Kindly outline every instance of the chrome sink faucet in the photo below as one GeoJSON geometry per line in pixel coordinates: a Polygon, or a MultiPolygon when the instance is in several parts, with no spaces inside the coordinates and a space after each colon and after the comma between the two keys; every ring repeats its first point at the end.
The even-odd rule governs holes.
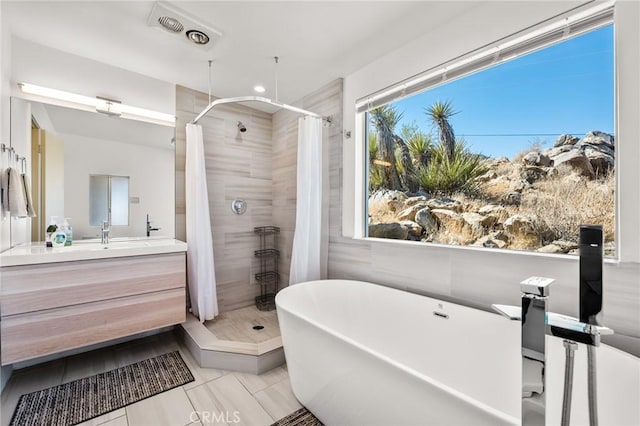
{"type": "MultiPolygon", "coordinates": [[[[600,342],[600,335],[613,334],[611,329],[581,322],[577,319],[568,316],[547,312],[550,286],[555,280],[548,278],[532,277],[520,283],[522,294],[522,307],[495,304],[491,307],[504,316],[512,320],[521,320],[522,356],[522,426],[539,425],[545,425],[546,417],[546,335],[564,338],[568,356],[576,347],[575,342],[582,343],[593,346],[598,346],[600,342]]],[[[563,409],[563,418],[565,414],[563,409]]]]}
{"type": "Polygon", "coordinates": [[[107,221],[103,221],[101,229],[101,244],[109,244],[110,226],[109,222],[107,221]]]}

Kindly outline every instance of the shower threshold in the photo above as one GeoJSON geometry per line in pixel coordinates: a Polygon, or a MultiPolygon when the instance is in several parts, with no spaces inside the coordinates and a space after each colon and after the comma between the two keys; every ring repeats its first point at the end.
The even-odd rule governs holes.
{"type": "Polygon", "coordinates": [[[202,367],[260,374],[285,363],[284,353],[275,311],[271,311],[271,318],[262,313],[254,313],[250,310],[258,311],[254,306],[220,314],[219,319],[203,324],[191,314],[187,314],[187,319],[179,328],[183,340],[198,363],[202,367]]]}

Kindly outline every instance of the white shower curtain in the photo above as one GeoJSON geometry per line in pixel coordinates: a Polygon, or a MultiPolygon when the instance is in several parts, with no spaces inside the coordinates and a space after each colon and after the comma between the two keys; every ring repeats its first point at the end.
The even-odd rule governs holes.
{"type": "Polygon", "coordinates": [[[308,116],[298,121],[297,171],[297,190],[296,221],[291,260],[290,275],[290,284],[320,279],[323,275],[322,270],[322,172],[322,119],[308,116]]]}
{"type": "Polygon", "coordinates": [[[207,188],[202,129],[201,125],[186,124],[186,160],[185,185],[186,207],[187,263],[187,272],[192,312],[202,322],[213,319],[218,313],[218,309],[212,239],[207,188]]]}

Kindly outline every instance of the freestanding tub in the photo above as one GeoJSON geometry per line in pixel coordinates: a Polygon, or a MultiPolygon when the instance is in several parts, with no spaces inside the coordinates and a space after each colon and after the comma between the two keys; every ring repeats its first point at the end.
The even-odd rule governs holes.
{"type": "MultiPolygon", "coordinates": [[[[326,280],[298,284],[282,290],[276,298],[279,321],[292,389],[296,397],[326,425],[487,425],[520,424],[521,383],[520,322],[507,320],[499,315],[369,283],[343,280],[326,280]]],[[[602,344],[597,350],[599,411],[600,425],[640,425],[640,359],[602,344]]],[[[547,425],[560,425],[564,366],[564,350],[561,339],[547,337],[547,425]]],[[[588,424],[586,373],[586,348],[580,344],[576,356],[571,424],[576,425],[588,424]]]]}

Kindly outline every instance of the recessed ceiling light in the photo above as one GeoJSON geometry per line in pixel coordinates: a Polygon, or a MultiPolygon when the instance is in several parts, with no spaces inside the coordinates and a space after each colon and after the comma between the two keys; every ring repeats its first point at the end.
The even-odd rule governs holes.
{"type": "Polygon", "coordinates": [[[180,21],[172,17],[168,16],[163,16],[159,18],[158,17],[158,21],[161,26],[169,31],[176,33],[183,32],[184,28],[180,21]]]}
{"type": "Polygon", "coordinates": [[[264,86],[260,85],[256,85],[255,87],[254,85],[254,91],[258,93],[264,93],[266,90],[264,86]]]}
{"type": "Polygon", "coordinates": [[[204,32],[197,30],[190,30],[186,32],[186,34],[187,38],[193,42],[199,45],[203,45],[208,43],[209,41],[209,37],[204,32]]]}

